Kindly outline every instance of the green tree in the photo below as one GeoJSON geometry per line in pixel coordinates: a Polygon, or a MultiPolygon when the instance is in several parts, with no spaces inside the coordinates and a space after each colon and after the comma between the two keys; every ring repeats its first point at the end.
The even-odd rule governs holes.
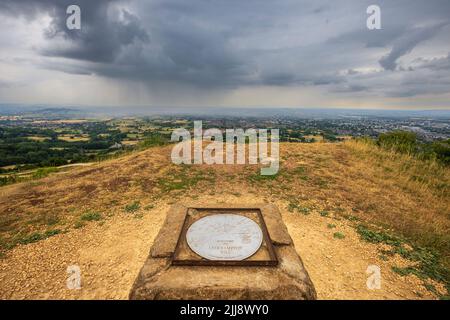
{"type": "Polygon", "coordinates": [[[394,132],[384,133],[378,137],[377,142],[378,145],[384,148],[403,153],[412,154],[416,153],[418,151],[419,145],[416,134],[412,132],[404,131],[392,131],[394,132]]]}

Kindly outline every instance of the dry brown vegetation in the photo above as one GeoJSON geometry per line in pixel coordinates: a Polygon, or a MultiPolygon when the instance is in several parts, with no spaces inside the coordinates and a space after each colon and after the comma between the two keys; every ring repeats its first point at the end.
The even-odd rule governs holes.
{"type": "MultiPolygon", "coordinates": [[[[445,167],[434,161],[422,161],[411,156],[379,149],[375,146],[361,142],[351,142],[346,145],[355,157],[362,161],[352,162],[351,170],[362,171],[368,183],[361,182],[361,188],[365,190],[369,189],[366,199],[360,198],[353,198],[359,205],[361,217],[365,218],[394,229],[405,236],[412,238],[422,245],[438,248],[449,260],[450,248],[450,168],[445,167]],[[374,190],[374,185],[378,188],[374,190]]],[[[356,196],[361,193],[353,189],[350,193],[356,196]]]]}
{"type": "MultiPolygon", "coordinates": [[[[331,238],[342,230],[331,230],[333,225],[346,221],[347,225],[368,227],[359,235],[373,241],[373,234],[366,230],[375,230],[375,235],[383,235],[376,241],[382,246],[394,246],[397,252],[390,250],[392,254],[412,255],[405,248],[426,248],[437,252],[440,256],[439,268],[448,269],[450,248],[449,216],[450,210],[450,170],[435,163],[417,160],[408,156],[386,151],[364,142],[348,141],[344,143],[281,144],[281,164],[279,173],[273,177],[260,177],[258,168],[250,165],[178,166],[170,162],[170,146],[153,148],[96,164],[87,168],[75,168],[67,172],[55,173],[46,178],[0,188],[0,239],[5,262],[12,248],[60,234],[74,232],[93,221],[106,225],[118,215],[139,217],[162,203],[166,206],[177,201],[193,201],[217,197],[224,199],[246,199],[243,195],[256,194],[258,201],[276,202],[285,213],[304,217],[317,216],[331,231],[331,238]],[[403,244],[396,243],[397,239],[403,244]]],[[[335,236],[333,241],[357,241],[347,231],[344,238],[335,236]]],[[[296,220],[288,217],[288,228],[296,233],[296,220]]],[[[421,255],[412,263],[417,265],[422,259],[421,255]]]]}

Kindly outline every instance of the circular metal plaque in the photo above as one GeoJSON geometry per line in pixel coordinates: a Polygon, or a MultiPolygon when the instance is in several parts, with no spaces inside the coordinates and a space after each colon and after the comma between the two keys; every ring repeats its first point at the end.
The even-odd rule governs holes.
{"type": "Polygon", "coordinates": [[[200,256],[209,260],[243,260],[251,256],[258,251],[262,243],[263,235],[261,229],[258,224],[249,218],[241,215],[233,214],[216,214],[201,218],[192,224],[187,231],[186,238],[188,244],[191,249],[200,256]]]}

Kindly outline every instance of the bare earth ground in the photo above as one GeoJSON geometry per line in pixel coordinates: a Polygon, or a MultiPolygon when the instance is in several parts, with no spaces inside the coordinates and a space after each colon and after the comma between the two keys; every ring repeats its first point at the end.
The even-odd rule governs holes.
{"type": "MultiPolygon", "coordinates": [[[[386,171],[370,165],[365,158],[354,155],[355,147],[339,144],[316,144],[310,145],[291,144],[282,146],[281,154],[284,159],[280,173],[290,173],[270,181],[259,181],[256,168],[248,166],[206,166],[179,168],[169,163],[170,147],[152,149],[125,157],[96,164],[87,168],[77,168],[63,174],[56,174],[38,181],[9,186],[0,189],[1,234],[3,243],[13,243],[19,236],[35,232],[59,229],[63,232],[43,240],[27,244],[19,244],[5,252],[0,262],[0,299],[127,299],[132,283],[148,254],[149,250],[171,204],[176,203],[237,203],[256,204],[270,201],[279,207],[290,234],[316,288],[319,299],[435,299],[437,295],[423,287],[425,282],[414,275],[403,276],[392,271],[392,266],[405,267],[413,263],[397,255],[381,258],[380,251],[387,248],[385,244],[373,244],[361,240],[355,229],[355,220],[343,218],[342,211],[370,219],[407,210],[411,215],[424,214],[441,223],[436,233],[448,231],[448,217],[441,217],[441,212],[448,213],[448,202],[442,202],[438,196],[428,195],[428,206],[424,210],[422,199],[410,189],[396,185],[385,176],[373,173],[386,171]],[[79,265],[82,273],[82,290],[69,290],[66,285],[67,275],[66,268],[71,265],[79,265]],[[366,285],[367,278],[366,269],[370,264],[381,267],[382,287],[378,290],[369,290],[366,285]],[[102,220],[87,222],[74,228],[81,215],[89,210],[101,213],[102,220]],[[298,200],[309,214],[303,214],[291,208],[298,200]],[[139,209],[133,210],[123,209],[134,201],[139,201],[139,209]],[[345,235],[342,240],[334,236],[335,232],[345,235]],[[325,209],[328,215],[321,215],[325,209]]],[[[428,280],[440,294],[445,294],[444,286],[436,281],[428,280]]],[[[415,217],[402,223],[414,225],[415,217]]],[[[401,182],[398,176],[391,178],[401,182]]]]}

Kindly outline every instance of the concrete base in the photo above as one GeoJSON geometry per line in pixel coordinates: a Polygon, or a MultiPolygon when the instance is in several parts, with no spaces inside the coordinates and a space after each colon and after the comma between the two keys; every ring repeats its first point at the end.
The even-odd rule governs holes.
{"type": "MultiPolygon", "coordinates": [[[[263,216],[279,262],[277,266],[268,267],[258,266],[175,266],[170,263],[177,244],[178,238],[181,232],[187,210],[184,206],[173,206],[167,216],[166,220],[155,241],[150,254],[133,285],[129,297],[131,299],[201,299],[208,299],[212,300],[221,299],[270,299],[303,300],[316,299],[316,292],[308,274],[304,267],[302,262],[295,249],[277,208],[272,205],[264,205],[259,207],[263,216]]],[[[247,206],[232,206],[244,209],[247,206]]]]}

